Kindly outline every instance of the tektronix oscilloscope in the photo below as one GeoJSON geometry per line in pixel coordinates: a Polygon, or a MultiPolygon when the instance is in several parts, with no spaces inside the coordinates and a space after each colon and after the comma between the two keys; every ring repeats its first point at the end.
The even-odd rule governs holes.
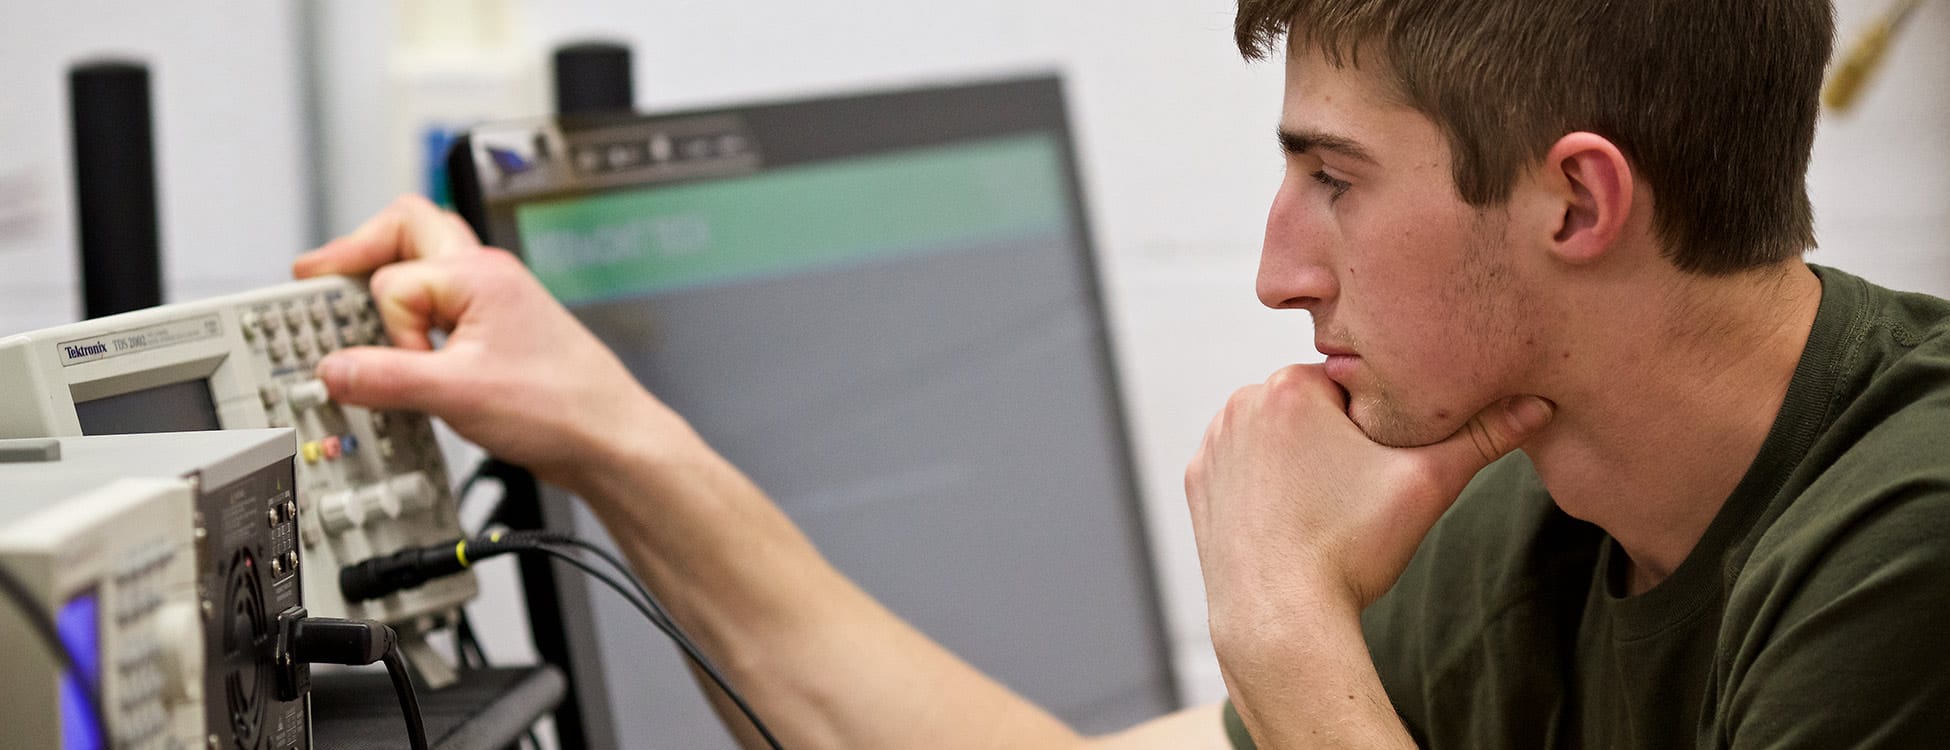
{"type": "Polygon", "coordinates": [[[279,615],[301,606],[301,581],[309,572],[298,548],[291,437],[286,430],[235,431],[0,440],[0,571],[19,584],[31,601],[0,601],[0,676],[0,746],[27,748],[222,748],[288,750],[311,747],[308,693],[299,685],[280,693],[269,648],[279,615]],[[27,618],[44,618],[77,671],[63,670],[27,618]]]}
{"type": "Polygon", "coordinates": [[[383,327],[361,282],[334,277],[296,282],[232,296],[152,308],[0,338],[0,438],[143,433],[289,426],[296,431],[297,499],[303,552],[314,574],[303,577],[305,603],[312,615],[380,620],[400,630],[402,648],[428,685],[437,688],[452,682],[452,671],[418,638],[477,592],[473,574],[464,572],[380,599],[351,604],[340,594],[337,575],[321,574],[411,545],[436,543],[462,536],[444,462],[425,415],[366,410],[334,402],[312,373],[320,357],[343,346],[386,344],[383,327]]]}

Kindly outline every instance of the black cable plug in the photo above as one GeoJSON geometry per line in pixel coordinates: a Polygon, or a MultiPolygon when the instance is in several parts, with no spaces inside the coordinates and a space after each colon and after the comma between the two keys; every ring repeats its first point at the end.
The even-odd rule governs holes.
{"type": "Polygon", "coordinates": [[[479,560],[519,549],[530,535],[524,534],[497,534],[471,539],[458,539],[427,546],[405,548],[386,556],[372,558],[341,568],[339,574],[340,590],[348,602],[359,602],[384,597],[399,591],[417,587],[437,578],[459,573],[479,560]]]}
{"type": "Polygon", "coordinates": [[[290,701],[302,694],[309,681],[309,664],[324,663],[358,666],[384,662],[396,692],[407,727],[410,744],[413,750],[427,750],[427,741],[416,692],[398,647],[396,633],[391,627],[374,621],[308,617],[302,607],[292,607],[279,614],[275,659],[279,697],[290,701]]]}
{"type": "Polygon", "coordinates": [[[420,586],[433,579],[460,572],[468,567],[464,557],[457,556],[454,545],[405,548],[387,556],[373,558],[342,568],[339,577],[342,594],[348,602],[360,602],[389,595],[395,592],[420,586]]]}
{"type": "Polygon", "coordinates": [[[380,662],[387,652],[396,648],[396,633],[391,627],[370,621],[333,618],[305,617],[293,623],[290,643],[294,660],[307,663],[323,663],[347,665],[366,665],[380,662]]]}

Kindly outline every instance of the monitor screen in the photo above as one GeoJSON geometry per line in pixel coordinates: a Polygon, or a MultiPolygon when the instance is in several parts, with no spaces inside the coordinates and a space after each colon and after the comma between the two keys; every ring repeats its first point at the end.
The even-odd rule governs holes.
{"type": "MultiPolygon", "coordinates": [[[[1045,79],[779,104],[635,120],[499,142],[525,145],[490,189],[477,220],[492,242],[521,252],[541,281],[610,347],[640,380],[761,485],[836,566],[901,616],[981,669],[1087,732],[1118,728],[1173,708],[1175,698],[1094,268],[1056,80],[1045,79]],[[539,162],[561,168],[606,170],[601,179],[535,180],[539,162]],[[712,159],[682,164],[691,142],[712,159]]],[[[575,674],[581,695],[604,695],[613,735],[677,747],[733,747],[676,657],[642,647],[650,632],[624,602],[594,591],[587,595],[603,675],[575,674]]],[[[594,517],[575,511],[574,532],[600,536],[594,517]]]]}
{"type": "Polygon", "coordinates": [[[80,674],[68,673],[60,679],[61,744],[62,750],[99,750],[108,746],[97,730],[103,723],[93,713],[92,705],[100,705],[98,700],[91,702],[90,696],[99,697],[101,655],[99,621],[100,610],[99,599],[93,588],[69,599],[56,614],[56,629],[63,647],[67,650],[80,674]]]}
{"type": "Polygon", "coordinates": [[[207,380],[199,378],[74,404],[83,435],[131,434],[215,430],[221,427],[213,395],[207,380]]]}

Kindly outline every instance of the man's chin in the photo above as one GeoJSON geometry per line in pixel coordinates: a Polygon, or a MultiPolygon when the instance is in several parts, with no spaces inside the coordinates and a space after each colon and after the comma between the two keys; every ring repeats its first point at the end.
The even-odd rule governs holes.
{"type": "Polygon", "coordinates": [[[1388,404],[1371,399],[1357,397],[1350,400],[1348,416],[1371,441],[1384,446],[1402,448],[1420,447],[1440,442],[1461,428],[1461,424],[1449,425],[1438,424],[1434,420],[1410,418],[1388,404]]]}

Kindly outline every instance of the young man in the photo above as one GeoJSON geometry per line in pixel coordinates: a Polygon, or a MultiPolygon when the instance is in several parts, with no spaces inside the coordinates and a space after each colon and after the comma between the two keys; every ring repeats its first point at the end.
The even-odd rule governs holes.
{"type": "Polygon", "coordinates": [[[907,627],[834,571],[754,485],[641,386],[507,254],[481,248],[457,219],[410,199],[296,263],[298,275],[366,272],[399,350],[346,350],[319,366],[334,396],[357,404],[431,411],[480,444],[587,498],[644,576],[791,748],[1398,747],[1919,747],[1950,735],[1950,464],[1935,452],[1950,428],[1950,305],[1802,264],[1813,226],[1803,183],[1833,22],[1826,0],[1241,0],[1237,33],[1249,58],[1288,34],[1286,101],[1279,129],[1289,168],[1269,216],[1258,290],[1267,306],[1311,312],[1324,365],[1291,367],[1237,394],[1213,423],[1185,478],[1230,705],[1192,709],[1113,736],[1087,741],[907,627]],[[426,352],[427,329],[449,330],[446,347],[426,352]]]}

